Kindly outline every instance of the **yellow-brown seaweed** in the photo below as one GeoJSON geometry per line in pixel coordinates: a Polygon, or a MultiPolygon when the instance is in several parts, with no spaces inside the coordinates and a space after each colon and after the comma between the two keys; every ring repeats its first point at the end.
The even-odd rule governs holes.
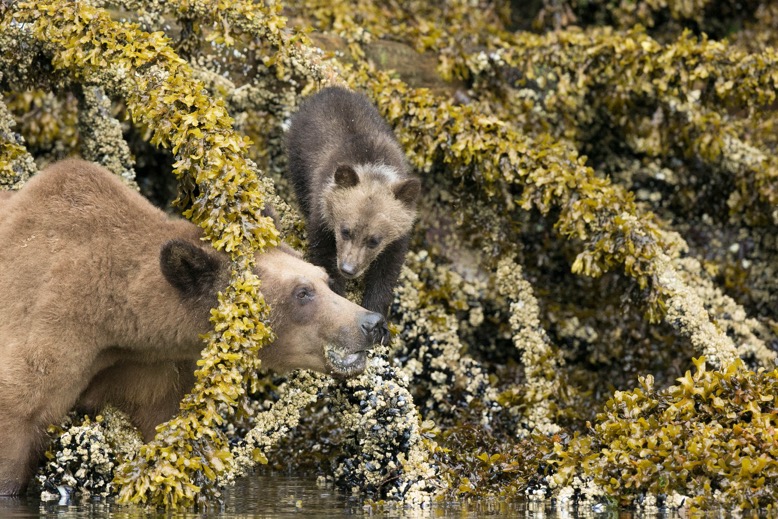
{"type": "Polygon", "coordinates": [[[778,341],[778,177],[775,94],[778,83],[774,6],[764,2],[748,14],[723,1],[541,2],[535,10],[499,1],[473,0],[338,3],[296,0],[287,3],[213,0],[71,2],[50,0],[0,6],[0,41],[4,103],[0,105],[0,188],[17,189],[41,161],[78,150],[132,179],[132,153],[156,154],[155,145],[171,150],[184,214],[202,227],[215,246],[230,251],[236,264],[231,286],[220,300],[194,389],[177,417],[118,471],[114,484],[122,500],[177,507],[216,498],[222,485],[257,463],[304,465],[294,452],[316,450],[321,435],[343,439],[331,459],[314,462],[342,487],[379,498],[422,501],[442,492],[450,496],[503,495],[610,500],[638,507],[650,502],[678,506],[684,494],[694,507],[768,508],[775,499],[774,366],[778,341]],[[245,394],[260,390],[255,353],[273,334],[261,323],[265,312],[257,279],[248,273],[253,250],[277,244],[278,232],[258,212],[272,198],[288,241],[302,246],[305,237],[283,176],[283,125],[302,95],[334,82],[367,92],[391,125],[426,186],[420,218],[393,306],[396,337],[390,349],[379,352],[367,374],[341,387],[311,374],[295,374],[279,390],[283,400],[267,408],[245,394]],[[435,63],[435,70],[385,69],[399,49],[435,63]],[[142,137],[124,144],[115,114],[126,113],[142,137]],[[226,423],[246,419],[250,432],[228,449],[226,423]],[[737,25],[728,29],[715,12],[736,12],[737,25]],[[289,28],[283,14],[318,33],[289,28]],[[370,432],[345,438],[344,429],[370,432]]]}

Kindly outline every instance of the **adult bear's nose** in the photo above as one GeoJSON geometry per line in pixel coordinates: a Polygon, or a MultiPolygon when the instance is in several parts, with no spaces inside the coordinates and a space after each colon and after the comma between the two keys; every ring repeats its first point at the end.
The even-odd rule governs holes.
{"type": "Polygon", "coordinates": [[[360,325],[363,332],[368,338],[370,338],[373,344],[383,344],[388,339],[389,331],[385,319],[381,314],[373,312],[369,312],[362,317],[360,325]]]}

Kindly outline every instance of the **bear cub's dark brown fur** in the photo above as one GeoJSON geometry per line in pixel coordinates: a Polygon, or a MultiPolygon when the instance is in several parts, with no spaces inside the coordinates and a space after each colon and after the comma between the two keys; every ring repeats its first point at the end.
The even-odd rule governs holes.
{"type": "MultiPolygon", "coordinates": [[[[217,293],[227,287],[231,265],[227,256],[201,241],[201,232],[193,223],[168,217],[102,167],[81,161],[69,160],[51,166],[29,181],[20,192],[0,197],[0,451],[0,496],[22,491],[44,447],[46,426],[59,421],[74,407],[94,413],[108,402],[127,412],[147,440],[154,436],[155,426],[175,414],[180,398],[192,387],[194,365],[204,345],[200,336],[210,330],[210,309],[217,304],[217,293]]],[[[270,325],[278,338],[259,352],[263,365],[276,370],[307,368],[339,376],[353,375],[364,371],[367,352],[385,326],[380,314],[369,312],[331,291],[326,271],[304,261],[290,248],[280,247],[256,256],[256,272],[262,281],[262,292],[271,306],[270,325]]]]}
{"type": "Polygon", "coordinates": [[[416,213],[416,203],[420,190],[420,181],[410,176],[409,164],[391,129],[366,96],[343,88],[329,87],[306,99],[292,119],[286,141],[290,173],[297,199],[307,223],[309,258],[313,263],[324,267],[335,281],[336,292],[343,293],[345,280],[364,276],[365,290],[362,303],[365,308],[385,315],[392,300],[394,288],[409,245],[410,234],[416,213]]]}

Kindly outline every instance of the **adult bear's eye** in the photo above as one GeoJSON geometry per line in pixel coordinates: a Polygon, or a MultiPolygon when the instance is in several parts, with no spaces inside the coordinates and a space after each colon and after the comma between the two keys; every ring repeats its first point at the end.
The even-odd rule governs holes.
{"type": "Polygon", "coordinates": [[[341,235],[344,240],[350,240],[351,238],[351,232],[349,228],[345,227],[344,226],[341,230],[341,235]]]}
{"type": "Polygon", "coordinates": [[[381,242],[381,237],[375,236],[371,236],[368,240],[366,245],[370,248],[376,248],[381,242]]]}
{"type": "Polygon", "coordinates": [[[314,296],[314,292],[312,288],[304,286],[303,287],[299,287],[295,289],[294,295],[297,300],[301,302],[306,302],[312,300],[314,296]]]}

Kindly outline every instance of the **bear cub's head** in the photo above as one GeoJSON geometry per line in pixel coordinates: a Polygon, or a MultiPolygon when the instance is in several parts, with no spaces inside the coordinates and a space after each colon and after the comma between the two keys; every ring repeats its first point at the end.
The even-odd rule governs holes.
{"type": "Polygon", "coordinates": [[[325,194],[324,218],[335,235],[336,241],[338,270],[347,280],[361,277],[372,263],[389,245],[410,232],[416,216],[416,201],[419,195],[421,185],[419,179],[400,176],[394,167],[381,164],[361,164],[356,166],[346,165],[337,166],[332,182],[325,194]]]}
{"type": "MultiPolygon", "coordinates": [[[[264,367],[283,372],[298,368],[310,369],[338,377],[347,377],[362,373],[366,366],[367,354],[373,344],[385,341],[386,323],[380,314],[370,312],[330,290],[328,276],[324,270],[305,261],[292,249],[283,245],[256,256],[255,271],[262,283],[261,289],[270,307],[270,325],[276,337],[275,341],[261,349],[259,354],[264,367]]],[[[225,256],[206,246],[200,246],[181,239],[175,239],[163,244],[160,256],[160,265],[163,275],[185,301],[207,316],[216,302],[216,294],[228,285],[230,265],[225,256]]]]}

